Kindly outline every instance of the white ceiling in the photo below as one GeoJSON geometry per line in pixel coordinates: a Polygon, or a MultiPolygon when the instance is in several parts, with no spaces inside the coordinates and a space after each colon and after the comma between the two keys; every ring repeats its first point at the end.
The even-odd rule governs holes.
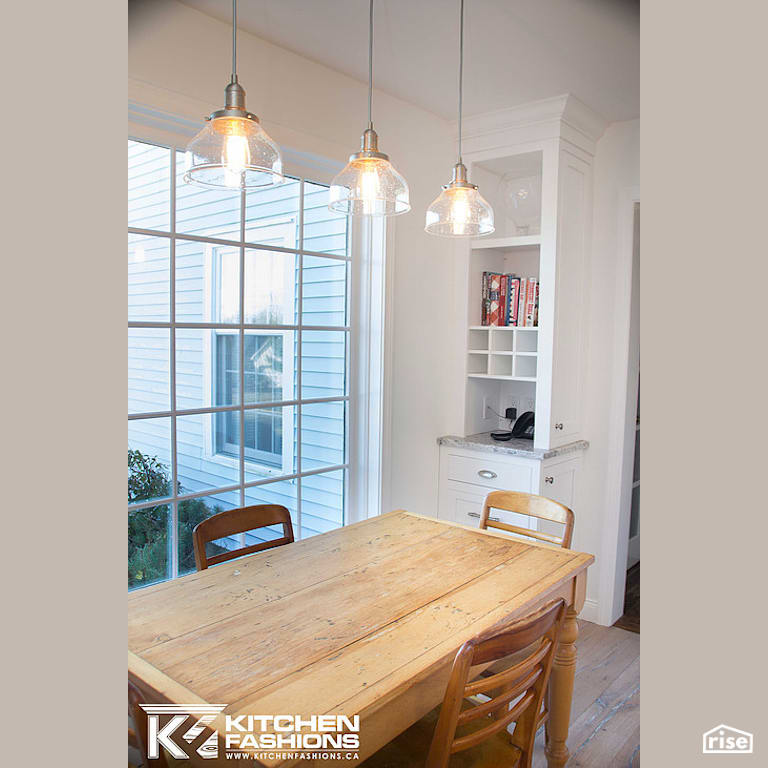
{"type": "MultiPolygon", "coordinates": [[[[639,117],[639,0],[465,0],[465,77],[464,114],[472,115],[570,92],[611,122],[639,117]]],[[[458,52],[458,0],[375,0],[374,86],[449,119],[456,117],[458,52]]],[[[364,0],[239,0],[238,27],[356,79],[367,81],[368,2],[364,0]]],[[[223,21],[231,21],[231,0],[182,0],[185,4],[223,21]]]]}

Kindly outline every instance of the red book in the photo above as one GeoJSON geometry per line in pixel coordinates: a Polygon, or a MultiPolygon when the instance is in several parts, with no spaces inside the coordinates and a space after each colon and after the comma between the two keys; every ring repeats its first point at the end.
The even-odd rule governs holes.
{"type": "Polygon", "coordinates": [[[489,300],[488,325],[492,326],[496,326],[500,325],[500,305],[499,301],[500,293],[500,274],[491,273],[489,276],[489,300]]]}

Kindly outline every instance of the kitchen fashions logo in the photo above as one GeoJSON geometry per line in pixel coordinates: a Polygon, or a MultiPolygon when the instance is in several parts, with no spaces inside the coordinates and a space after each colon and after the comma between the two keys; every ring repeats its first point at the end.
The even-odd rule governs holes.
{"type": "Polygon", "coordinates": [[[205,731],[227,705],[141,705],[148,716],[147,747],[149,759],[157,759],[162,747],[174,758],[181,760],[189,759],[193,748],[203,760],[218,758],[222,736],[226,760],[235,759],[288,756],[292,759],[358,760],[360,723],[359,716],[331,715],[225,715],[223,723],[219,721],[217,732],[205,731]],[[185,732],[183,728],[190,719],[194,722],[185,732]]]}
{"type": "Polygon", "coordinates": [[[721,724],[703,734],[703,754],[753,754],[753,734],[726,725],[721,724]]]}
{"type": "MultiPolygon", "coordinates": [[[[177,759],[189,759],[189,755],[171,736],[190,718],[196,719],[193,725],[181,735],[181,739],[189,745],[193,745],[203,732],[205,726],[211,723],[226,705],[140,705],[148,716],[148,742],[147,747],[149,759],[158,759],[161,745],[170,755],[177,759]],[[160,716],[171,716],[161,729],[160,727],[160,716]]],[[[204,759],[213,759],[218,757],[218,741],[216,733],[212,733],[203,743],[196,747],[197,754],[204,759]]]]}

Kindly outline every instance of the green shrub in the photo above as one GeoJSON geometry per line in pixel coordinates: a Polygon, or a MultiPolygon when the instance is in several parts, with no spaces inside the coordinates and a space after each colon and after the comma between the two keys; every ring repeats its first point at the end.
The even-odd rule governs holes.
{"type": "MultiPolygon", "coordinates": [[[[128,516],[128,579],[129,589],[170,578],[169,529],[171,521],[171,504],[160,504],[130,512],[128,516]]],[[[143,455],[140,451],[128,449],[128,499],[129,503],[170,495],[172,486],[167,467],[157,458],[143,455]]],[[[179,575],[195,570],[195,566],[192,533],[198,523],[221,510],[220,506],[208,507],[200,498],[178,502],[178,515],[179,575]]],[[[178,484],[177,493],[181,493],[182,489],[178,484]]]]}

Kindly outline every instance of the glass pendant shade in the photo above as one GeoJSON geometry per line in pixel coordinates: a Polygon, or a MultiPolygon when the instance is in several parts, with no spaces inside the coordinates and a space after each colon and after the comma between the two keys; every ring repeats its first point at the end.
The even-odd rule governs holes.
{"type": "Polygon", "coordinates": [[[185,168],[184,181],[205,187],[223,189],[247,189],[275,185],[284,181],[281,153],[278,146],[262,128],[257,117],[245,110],[245,92],[234,75],[226,90],[226,107],[210,115],[205,125],[187,146],[185,157],[185,168]]]}
{"type": "Polygon", "coordinates": [[[348,164],[332,181],[329,194],[329,209],[348,215],[379,216],[392,216],[401,214],[410,210],[409,191],[407,183],[390,162],[388,156],[378,151],[377,134],[371,127],[364,132],[361,151],[350,156],[348,164]]]}
{"type": "Polygon", "coordinates": [[[443,186],[442,191],[426,211],[425,231],[430,234],[448,237],[475,237],[491,234],[494,230],[494,215],[491,207],[478,191],[478,187],[467,182],[465,165],[458,162],[454,168],[453,179],[449,184],[443,186]]]}

